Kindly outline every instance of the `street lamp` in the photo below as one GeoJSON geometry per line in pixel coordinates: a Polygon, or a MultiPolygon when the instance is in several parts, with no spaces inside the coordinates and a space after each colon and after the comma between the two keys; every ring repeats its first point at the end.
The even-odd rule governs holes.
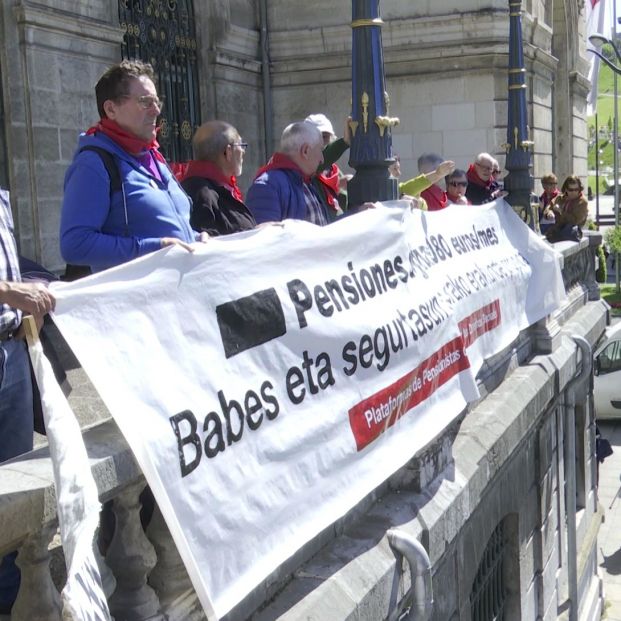
{"type": "MultiPolygon", "coordinates": [[[[619,226],[619,184],[618,180],[619,160],[618,117],[618,90],[617,77],[621,72],[621,66],[614,63],[601,53],[601,47],[606,43],[610,44],[616,55],[617,61],[621,63],[621,54],[614,40],[608,38],[600,33],[595,33],[589,37],[589,41],[594,47],[587,50],[599,57],[613,72],[613,102],[614,110],[613,141],[614,146],[613,150],[614,184],[614,206],[615,226],[619,226]]],[[[615,253],[615,275],[616,291],[619,292],[620,288],[620,278],[619,253],[615,253]]]]}
{"type": "Polygon", "coordinates": [[[505,167],[508,173],[504,180],[504,188],[508,191],[507,202],[519,213],[523,213],[525,219],[533,230],[537,229],[536,210],[531,203],[531,196],[533,188],[533,178],[530,172],[532,156],[531,151],[533,144],[528,135],[528,111],[526,93],[526,72],[524,61],[521,16],[521,0],[509,0],[509,13],[510,21],[509,40],[507,140],[503,147],[506,152],[505,167]]]}
{"type": "Polygon", "coordinates": [[[370,201],[384,201],[398,198],[397,181],[389,175],[388,167],[394,161],[392,153],[392,128],[399,122],[398,118],[389,116],[389,98],[385,86],[381,29],[384,22],[380,17],[379,0],[352,0],[352,106],[350,126],[352,136],[351,140],[349,165],[357,171],[348,184],[348,200],[350,205],[358,205],[370,201]]]}

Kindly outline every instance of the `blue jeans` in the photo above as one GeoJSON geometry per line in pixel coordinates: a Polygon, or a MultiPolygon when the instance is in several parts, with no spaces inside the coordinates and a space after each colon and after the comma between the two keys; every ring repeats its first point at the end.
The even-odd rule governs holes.
{"type": "MultiPolygon", "coordinates": [[[[26,341],[9,340],[0,343],[0,463],[33,449],[33,413],[32,388],[26,341]]],[[[20,582],[20,573],[15,563],[16,552],[4,556],[0,565],[0,613],[10,610],[16,598],[20,582]]]]}

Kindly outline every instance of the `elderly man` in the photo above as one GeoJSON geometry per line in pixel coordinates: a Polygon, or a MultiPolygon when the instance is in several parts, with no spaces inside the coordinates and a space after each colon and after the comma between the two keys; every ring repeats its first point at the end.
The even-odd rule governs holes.
{"type": "MultiPolygon", "coordinates": [[[[26,343],[19,330],[23,313],[28,313],[40,318],[55,307],[55,299],[43,284],[21,282],[16,245],[12,234],[13,224],[7,193],[0,189],[0,463],[30,450],[33,445],[33,403],[31,379],[26,343]]],[[[14,561],[17,554],[13,553],[3,557],[0,567],[0,615],[9,614],[19,589],[20,575],[14,561]]]]}
{"type": "Polygon", "coordinates": [[[288,219],[300,219],[322,226],[328,224],[329,218],[324,205],[311,183],[311,179],[323,161],[323,139],[320,131],[314,124],[305,121],[293,123],[286,127],[281,136],[279,151],[274,154],[266,166],[260,169],[248,193],[246,203],[258,223],[288,219]]]}
{"type": "Polygon", "coordinates": [[[468,185],[466,192],[466,198],[474,205],[479,205],[490,202],[501,196],[506,195],[501,189],[493,174],[497,161],[488,153],[483,152],[477,155],[474,163],[470,165],[467,174],[468,185]]]}
{"type": "Polygon", "coordinates": [[[157,122],[163,103],[157,94],[152,66],[136,60],[126,60],[109,68],[98,81],[95,90],[100,121],[80,136],[74,160],[66,172],[60,230],[61,253],[68,263],[90,267],[94,272],[118,265],[169,245],[178,245],[190,251],[192,242],[203,238],[189,227],[190,201],[167,166],[156,141],[157,122]]]}
{"type": "Polygon", "coordinates": [[[189,163],[181,184],[190,197],[193,203],[190,220],[192,227],[196,230],[205,232],[212,236],[224,235],[254,228],[256,224],[254,217],[244,203],[242,194],[237,184],[237,177],[242,174],[243,161],[247,143],[243,142],[238,131],[231,125],[223,121],[216,120],[203,123],[197,130],[193,138],[194,160],[189,163]]]}

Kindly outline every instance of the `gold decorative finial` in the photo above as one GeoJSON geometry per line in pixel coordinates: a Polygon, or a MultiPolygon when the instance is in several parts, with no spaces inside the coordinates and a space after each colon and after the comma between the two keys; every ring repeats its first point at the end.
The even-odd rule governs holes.
{"type": "Polygon", "coordinates": [[[379,129],[380,136],[383,137],[385,132],[386,128],[395,126],[399,124],[400,120],[398,117],[377,116],[374,121],[377,125],[379,129]]]}
{"type": "Polygon", "coordinates": [[[368,129],[368,113],[369,97],[368,92],[364,91],[361,97],[361,103],[363,111],[362,113],[363,117],[363,124],[364,132],[367,133],[368,129]]]}

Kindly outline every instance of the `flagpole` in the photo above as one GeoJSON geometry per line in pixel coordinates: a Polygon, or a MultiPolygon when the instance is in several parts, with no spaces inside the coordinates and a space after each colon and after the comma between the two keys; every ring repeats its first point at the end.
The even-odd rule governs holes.
{"type": "Polygon", "coordinates": [[[595,191],[596,211],[596,222],[599,226],[600,214],[600,208],[599,185],[599,130],[598,123],[597,102],[595,102],[596,110],[594,115],[595,131],[595,169],[596,187],[595,191]]]}

